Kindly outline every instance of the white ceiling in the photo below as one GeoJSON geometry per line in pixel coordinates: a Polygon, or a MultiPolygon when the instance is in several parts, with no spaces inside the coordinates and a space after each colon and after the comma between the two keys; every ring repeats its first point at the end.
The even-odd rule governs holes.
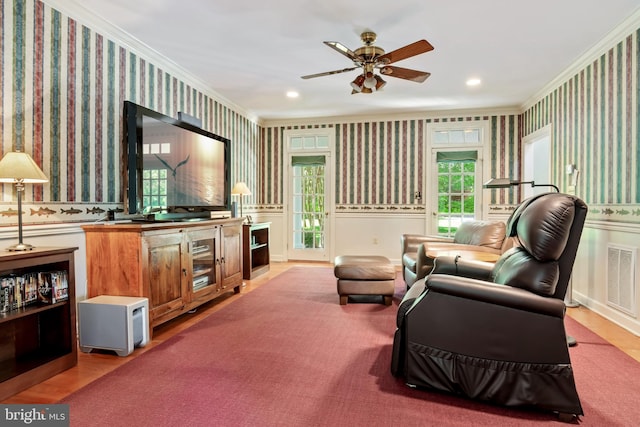
{"type": "Polygon", "coordinates": [[[499,0],[434,0],[181,0],[73,0],[104,18],[183,67],[218,93],[253,115],[265,120],[350,115],[404,113],[417,111],[515,107],[523,104],[640,8],[638,0],[546,0],[529,1],[499,0]],[[321,42],[338,41],[353,50],[362,45],[358,36],[365,28],[378,33],[376,45],[388,52],[421,39],[427,39],[436,50],[393,64],[432,73],[422,84],[389,77],[385,89],[379,93],[351,95],[350,83],[358,71],[305,80],[299,76],[351,67],[351,61],[321,42]],[[481,87],[469,88],[464,83],[470,76],[482,79],[481,87]],[[289,99],[284,95],[289,89],[300,92],[298,99],[289,99]]]}

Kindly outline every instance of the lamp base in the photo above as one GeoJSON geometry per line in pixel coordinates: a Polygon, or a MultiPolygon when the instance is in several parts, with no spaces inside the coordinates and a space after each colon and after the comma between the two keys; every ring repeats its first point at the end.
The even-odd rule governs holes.
{"type": "Polygon", "coordinates": [[[24,251],[33,250],[35,247],[29,244],[19,243],[6,248],[7,251],[24,251]]]}

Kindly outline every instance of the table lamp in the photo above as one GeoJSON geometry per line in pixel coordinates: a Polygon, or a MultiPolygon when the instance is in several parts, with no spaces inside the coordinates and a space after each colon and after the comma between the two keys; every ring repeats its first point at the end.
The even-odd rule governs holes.
{"type": "Polygon", "coordinates": [[[31,250],[35,247],[23,243],[22,216],[22,194],[25,188],[24,184],[43,183],[48,182],[48,179],[29,154],[22,152],[7,152],[0,162],[0,183],[11,183],[15,184],[17,194],[18,206],[18,222],[19,242],[7,248],[8,251],[24,251],[31,250]]]}
{"type": "Polygon", "coordinates": [[[242,209],[243,203],[243,196],[247,196],[252,194],[250,190],[247,186],[245,182],[237,182],[232,189],[231,192],[232,195],[238,195],[240,199],[240,217],[243,217],[242,209]]]}

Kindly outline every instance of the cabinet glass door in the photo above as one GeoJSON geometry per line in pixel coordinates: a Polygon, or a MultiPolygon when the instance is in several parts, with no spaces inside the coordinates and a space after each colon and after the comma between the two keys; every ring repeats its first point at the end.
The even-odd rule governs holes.
{"type": "Polygon", "coordinates": [[[217,262],[214,231],[205,230],[191,233],[192,284],[192,292],[195,294],[209,293],[217,290],[216,276],[217,262]]]}

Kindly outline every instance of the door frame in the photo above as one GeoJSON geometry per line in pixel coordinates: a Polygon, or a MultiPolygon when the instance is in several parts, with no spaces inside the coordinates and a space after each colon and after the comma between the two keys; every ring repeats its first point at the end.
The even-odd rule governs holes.
{"type": "Polygon", "coordinates": [[[324,155],[326,160],[325,167],[325,213],[329,213],[325,219],[325,249],[323,258],[309,257],[309,261],[333,261],[335,246],[335,196],[334,192],[335,182],[335,133],[332,128],[313,128],[311,129],[287,129],[283,131],[283,141],[284,145],[283,156],[283,214],[284,228],[285,232],[283,236],[284,260],[288,261],[293,230],[292,223],[292,208],[289,200],[291,189],[291,157],[296,155],[303,156],[324,155]],[[328,137],[328,149],[290,149],[290,143],[291,137],[317,136],[320,135],[328,137]]]}
{"type": "MultiPolygon", "coordinates": [[[[522,142],[523,147],[521,161],[522,181],[534,181],[538,184],[557,184],[552,181],[552,151],[551,147],[552,143],[552,125],[549,124],[523,137],[522,142]],[[547,176],[541,181],[536,179],[535,174],[531,171],[536,168],[536,162],[547,160],[547,176]],[[549,143],[545,146],[540,143],[545,141],[549,143]]],[[[522,185],[522,200],[539,193],[550,191],[548,187],[541,187],[537,188],[526,185],[522,185]]]]}
{"type": "Polygon", "coordinates": [[[489,208],[489,197],[483,189],[481,184],[490,178],[491,169],[490,160],[491,149],[490,138],[490,124],[488,120],[471,120],[473,121],[426,123],[424,136],[426,143],[424,161],[424,170],[428,172],[421,178],[423,181],[422,186],[425,190],[425,196],[423,200],[425,211],[425,230],[426,234],[432,234],[433,230],[437,230],[437,225],[435,221],[432,208],[434,194],[437,190],[437,170],[432,168],[436,151],[448,151],[477,150],[478,154],[476,173],[478,177],[480,186],[476,194],[480,202],[475,204],[479,210],[476,214],[477,219],[486,219],[489,208]],[[440,144],[434,142],[433,135],[435,131],[450,130],[480,129],[480,143],[440,144]],[[429,176],[430,186],[426,181],[429,176]]]}

